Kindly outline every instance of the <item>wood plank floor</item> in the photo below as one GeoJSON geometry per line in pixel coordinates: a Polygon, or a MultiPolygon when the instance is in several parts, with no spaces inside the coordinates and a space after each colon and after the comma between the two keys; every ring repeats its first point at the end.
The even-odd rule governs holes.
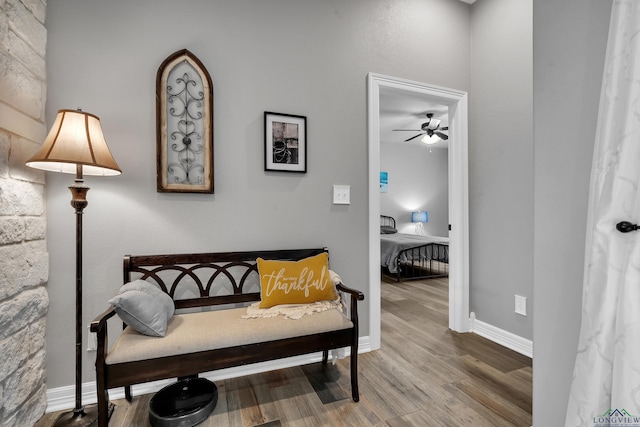
{"type": "MultiPolygon", "coordinates": [[[[396,283],[393,279],[384,277],[382,281],[382,346],[381,350],[359,355],[360,402],[354,403],[350,398],[349,359],[341,360],[334,366],[317,364],[280,370],[218,382],[219,401],[213,413],[201,426],[259,426],[268,427],[291,426],[475,426],[531,426],[532,386],[531,359],[472,334],[458,334],[448,330],[448,282],[446,278],[396,283]]],[[[152,395],[134,397],[133,403],[117,400],[110,427],[149,427],[148,406],[152,395]]],[[[58,414],[44,415],[35,427],[47,427],[52,425],[58,414]]]]}

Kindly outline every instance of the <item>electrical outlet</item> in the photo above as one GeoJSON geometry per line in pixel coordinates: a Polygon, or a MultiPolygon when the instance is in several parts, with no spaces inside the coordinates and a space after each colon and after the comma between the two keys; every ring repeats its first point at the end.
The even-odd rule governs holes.
{"type": "Polygon", "coordinates": [[[350,185],[333,185],[333,204],[350,204],[350,185]]]}
{"type": "Polygon", "coordinates": [[[96,351],[97,349],[97,334],[90,331],[88,326],[87,346],[87,351],[96,351]]]}
{"type": "Polygon", "coordinates": [[[515,313],[518,314],[525,316],[527,315],[527,303],[526,305],[527,298],[519,295],[515,295],[515,313]]]}

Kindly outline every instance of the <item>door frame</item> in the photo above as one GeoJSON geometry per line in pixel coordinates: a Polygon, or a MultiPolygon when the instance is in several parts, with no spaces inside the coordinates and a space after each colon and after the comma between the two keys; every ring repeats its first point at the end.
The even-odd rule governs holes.
{"type": "Polygon", "coordinates": [[[381,347],[380,245],[379,232],[380,198],[379,182],[380,162],[380,88],[390,88],[399,92],[421,93],[426,99],[447,106],[449,118],[449,153],[448,157],[450,246],[449,257],[449,329],[458,332],[470,332],[469,314],[469,232],[468,199],[468,97],[466,92],[375,73],[369,73],[367,86],[368,104],[368,179],[369,201],[369,332],[372,351],[381,347]]]}

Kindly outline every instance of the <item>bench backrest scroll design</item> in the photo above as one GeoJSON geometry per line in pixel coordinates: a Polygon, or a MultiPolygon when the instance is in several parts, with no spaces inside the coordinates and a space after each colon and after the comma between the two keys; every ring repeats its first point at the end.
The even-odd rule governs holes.
{"type": "Polygon", "coordinates": [[[225,304],[244,304],[260,300],[260,288],[256,260],[259,256],[264,259],[297,260],[328,251],[326,248],[312,249],[278,250],[264,251],[211,253],[176,255],[125,256],[123,261],[124,283],[137,279],[143,279],[155,284],[164,292],[171,296],[175,303],[176,309],[203,307],[225,304]]]}

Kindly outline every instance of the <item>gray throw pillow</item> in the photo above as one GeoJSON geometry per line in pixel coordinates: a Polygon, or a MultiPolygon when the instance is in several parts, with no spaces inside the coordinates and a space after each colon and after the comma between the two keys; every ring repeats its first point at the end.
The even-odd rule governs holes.
{"type": "Polygon", "coordinates": [[[151,336],[162,337],[166,335],[167,324],[174,313],[175,307],[172,298],[167,294],[154,285],[144,280],[135,280],[122,286],[116,296],[108,301],[114,308],[119,317],[127,324],[133,328],[139,333],[151,336]]]}

